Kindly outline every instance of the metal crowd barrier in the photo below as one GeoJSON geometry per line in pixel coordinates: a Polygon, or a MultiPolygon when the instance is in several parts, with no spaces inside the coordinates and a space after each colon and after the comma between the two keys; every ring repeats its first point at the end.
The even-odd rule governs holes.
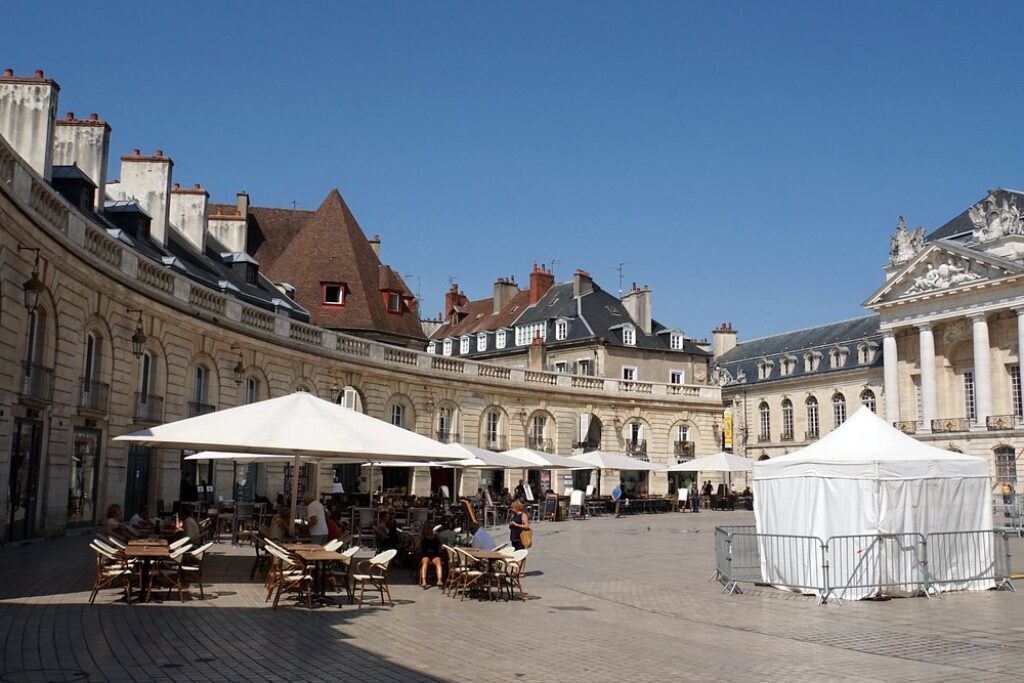
{"type": "Polygon", "coordinates": [[[723,584],[723,592],[730,594],[742,592],[739,583],[779,585],[798,591],[816,593],[820,605],[834,598],[837,602],[880,594],[940,596],[946,590],[979,590],[991,587],[1001,590],[1015,590],[1012,583],[1012,558],[1008,532],[1000,530],[896,534],[842,535],[823,540],[815,537],[756,533],[753,526],[715,527],[716,570],[713,578],[723,584]]]}

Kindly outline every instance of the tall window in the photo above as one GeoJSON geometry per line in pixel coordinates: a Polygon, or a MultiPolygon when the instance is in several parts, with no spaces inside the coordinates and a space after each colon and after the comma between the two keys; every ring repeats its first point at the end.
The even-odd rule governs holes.
{"type": "Polygon", "coordinates": [[[555,327],[555,332],[556,340],[562,340],[566,339],[567,335],[568,323],[564,320],[557,320],[555,327]]]}
{"type": "Polygon", "coordinates": [[[448,407],[441,407],[438,412],[438,439],[443,441],[450,438],[452,430],[452,410],[448,407]]]}
{"type": "Polygon", "coordinates": [[[846,421],[847,415],[847,409],[845,395],[838,393],[833,396],[832,402],[833,404],[833,428],[837,428],[846,421]]]}
{"type": "Polygon", "coordinates": [[[44,341],[45,322],[45,318],[42,310],[38,308],[29,314],[28,327],[28,341],[26,357],[26,361],[31,364],[39,364],[42,357],[44,341]]]}
{"type": "Polygon", "coordinates": [[[405,428],[405,408],[403,404],[397,402],[392,404],[391,409],[391,425],[405,428]]]}
{"type": "Polygon", "coordinates": [[[84,379],[87,387],[94,380],[99,373],[98,362],[98,347],[99,343],[95,334],[90,332],[86,337],[85,361],[84,370],[84,379]]]}
{"type": "Polygon", "coordinates": [[[782,440],[793,440],[794,423],[793,405],[790,399],[784,399],[782,402],[782,440]]]}
{"type": "Polygon", "coordinates": [[[207,371],[205,367],[201,365],[196,365],[194,372],[193,401],[196,404],[202,404],[206,403],[207,389],[207,371]]]}
{"type": "Polygon", "coordinates": [[[245,381],[245,395],[244,399],[246,404],[255,403],[258,399],[258,382],[255,378],[247,377],[245,381]]]}
{"type": "Polygon", "coordinates": [[[535,415],[532,420],[531,435],[535,444],[542,444],[545,437],[546,421],[546,417],[542,415],[535,415]]]}
{"type": "Polygon", "coordinates": [[[1008,482],[1014,485],[1015,489],[1017,488],[1015,483],[1017,478],[1016,459],[1016,455],[1014,449],[1009,446],[1002,446],[995,449],[994,453],[995,457],[996,473],[997,482],[1008,482]]]}
{"type": "Polygon", "coordinates": [[[820,426],[819,405],[817,399],[812,396],[807,398],[806,402],[807,422],[807,430],[809,438],[817,438],[820,432],[820,426]]]}
{"type": "Polygon", "coordinates": [[[428,343],[427,348],[427,353],[431,354],[435,354],[436,352],[436,342],[432,341],[428,343]]]}
{"type": "Polygon", "coordinates": [[[622,379],[626,381],[637,381],[637,368],[634,366],[622,366],[622,379]]]}
{"type": "Polygon", "coordinates": [[[680,443],[689,441],[689,425],[681,424],[677,426],[676,441],[680,443]]]}
{"type": "Polygon", "coordinates": [[[589,376],[591,376],[594,374],[593,369],[593,362],[589,359],[582,359],[578,361],[577,368],[578,374],[589,376]]]}
{"type": "Polygon", "coordinates": [[[499,414],[494,411],[487,411],[485,421],[486,438],[489,445],[497,444],[499,435],[499,414]]]}
{"type": "Polygon", "coordinates": [[[470,340],[468,336],[465,336],[460,339],[460,354],[468,354],[470,350],[470,340]]]}
{"type": "Polygon", "coordinates": [[[963,374],[963,391],[965,415],[969,419],[976,419],[976,413],[974,375],[973,371],[965,371],[963,374]]]}
{"type": "Polygon", "coordinates": [[[877,412],[876,409],[876,398],[874,392],[869,389],[865,389],[862,393],[860,397],[862,405],[866,406],[873,413],[877,412]]]}
{"type": "Polygon", "coordinates": [[[506,330],[503,329],[496,332],[496,348],[500,349],[504,349],[506,345],[506,330]]]}
{"type": "Polygon", "coordinates": [[[152,392],[153,368],[153,359],[150,353],[146,350],[140,358],[139,387],[139,392],[141,396],[141,400],[145,402],[152,392]]]}
{"type": "Polygon", "coordinates": [[[622,328],[622,336],[623,344],[632,346],[636,344],[635,328],[627,325],[622,328]]]}
{"type": "Polygon", "coordinates": [[[1011,402],[1014,413],[1014,415],[1019,416],[1024,415],[1024,404],[1022,404],[1021,379],[1020,368],[1019,364],[1009,367],[1011,390],[1011,402]]]}
{"type": "Polygon", "coordinates": [[[771,427],[770,408],[766,402],[762,402],[759,407],[760,425],[759,441],[770,441],[771,427]]]}

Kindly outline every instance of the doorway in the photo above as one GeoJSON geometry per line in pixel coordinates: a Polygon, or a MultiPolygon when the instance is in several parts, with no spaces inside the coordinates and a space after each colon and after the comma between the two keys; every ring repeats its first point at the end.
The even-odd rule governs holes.
{"type": "Polygon", "coordinates": [[[151,453],[151,449],[143,446],[130,445],[128,455],[126,473],[126,482],[124,515],[126,519],[132,517],[142,504],[147,502],[149,490],[149,476],[151,453]]]}
{"type": "Polygon", "coordinates": [[[8,541],[19,541],[32,537],[35,527],[35,514],[38,485],[39,463],[41,455],[42,422],[34,420],[16,419],[9,482],[9,500],[8,521],[6,537],[8,541]]]}

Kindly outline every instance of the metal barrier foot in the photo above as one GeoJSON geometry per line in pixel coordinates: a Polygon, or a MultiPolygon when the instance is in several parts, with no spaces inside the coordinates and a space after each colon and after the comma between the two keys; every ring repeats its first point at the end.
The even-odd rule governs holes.
{"type": "Polygon", "coordinates": [[[1003,591],[1008,590],[1012,592],[1016,592],[1015,586],[1013,585],[1012,580],[1008,577],[1003,577],[999,583],[996,588],[997,591],[1003,591]]]}
{"type": "Polygon", "coordinates": [[[739,586],[737,581],[731,581],[726,583],[723,589],[722,593],[727,595],[742,594],[743,592],[739,586]]]}

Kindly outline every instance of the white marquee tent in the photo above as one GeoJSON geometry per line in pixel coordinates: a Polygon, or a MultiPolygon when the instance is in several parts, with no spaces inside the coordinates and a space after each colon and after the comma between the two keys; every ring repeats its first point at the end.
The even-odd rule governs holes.
{"type": "MultiPolygon", "coordinates": [[[[864,407],[838,428],[815,443],[794,453],[753,464],[755,520],[758,533],[813,537],[824,541],[837,536],[972,531],[993,529],[988,463],[982,459],[933,447],[902,433],[864,407]]],[[[921,570],[912,552],[898,551],[892,543],[854,540],[834,543],[830,576],[833,585],[846,585],[845,581],[855,574],[860,585],[884,583],[897,572],[908,577],[921,570]],[[839,547],[842,543],[863,545],[848,553],[839,547]]],[[[779,587],[821,586],[821,568],[816,555],[799,558],[760,554],[764,580],[779,587]]],[[[933,577],[955,567],[959,576],[986,576],[994,560],[991,542],[986,547],[951,548],[942,559],[949,567],[930,567],[933,577]]],[[[976,580],[945,588],[980,590],[994,587],[992,580],[976,580]]],[[[878,592],[873,588],[847,591],[842,597],[859,599],[878,592]]]]}

